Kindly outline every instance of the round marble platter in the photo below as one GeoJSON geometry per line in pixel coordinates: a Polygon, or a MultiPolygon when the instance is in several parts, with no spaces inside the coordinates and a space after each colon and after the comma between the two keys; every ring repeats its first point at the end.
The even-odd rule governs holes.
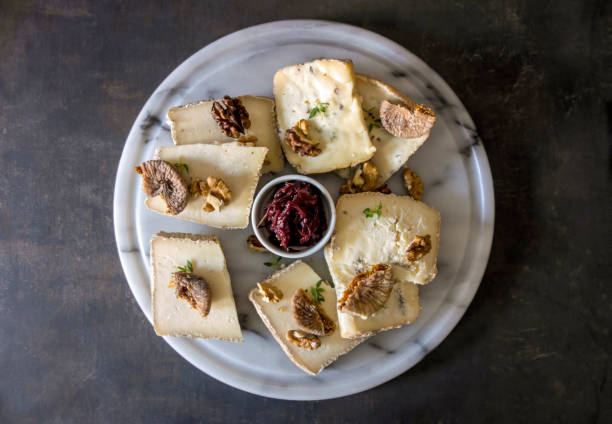
{"type": "MultiPolygon", "coordinates": [[[[149,277],[149,241],[154,233],[162,230],[218,235],[225,253],[244,338],[244,343],[170,337],[163,338],[182,356],[205,373],[233,387],[267,397],[298,400],[314,400],[338,397],[360,392],[381,384],[408,370],[439,344],[457,324],[469,305],[479,285],[487,263],[493,235],[494,203],[492,180],[486,154],[471,118],[453,91],[429,66],[401,46],[379,35],[353,26],[323,21],[294,20],[274,22],[248,28],[226,36],[195,53],[169,75],[146,102],[129,134],[119,163],[114,196],[114,216],[115,234],[122,266],[131,289],[145,315],[151,320],[149,277]],[[442,221],[437,278],[420,290],[422,313],[414,324],[373,336],[315,376],[306,375],[290,361],[265,327],[247,298],[249,290],[274,271],[264,265],[271,257],[247,249],[246,238],[253,232],[250,226],[244,230],[220,230],[157,214],[146,209],[140,179],[133,167],[153,157],[155,148],[173,144],[165,117],[168,108],[200,100],[246,94],[272,96],[272,81],[275,71],[282,67],[322,58],[351,58],[356,72],[371,75],[396,87],[419,103],[427,104],[436,111],[438,119],[427,142],[406,163],[423,178],[425,189],[424,202],[440,211],[442,221]]],[[[336,197],[342,180],[333,173],[314,176],[336,197]]],[[[324,278],[330,278],[323,256],[321,251],[305,260],[324,278]]],[[[395,194],[406,194],[399,171],[388,183],[395,194]]],[[[268,174],[260,179],[258,189],[275,176],[268,174]]],[[[288,164],[283,173],[294,172],[288,164]]]]}

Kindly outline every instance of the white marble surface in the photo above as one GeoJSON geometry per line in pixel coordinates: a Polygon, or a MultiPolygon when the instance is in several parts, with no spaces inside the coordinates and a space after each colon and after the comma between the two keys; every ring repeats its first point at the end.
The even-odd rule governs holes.
{"type": "MultiPolygon", "coordinates": [[[[366,390],[405,372],[439,344],[460,320],[479,286],[488,258],[493,234],[494,204],[491,175],[486,155],[471,118],[457,97],[441,78],[422,61],[400,46],[376,34],[352,26],[322,21],[281,21],[248,28],[225,37],[200,50],[172,72],[147,101],[128,136],[120,162],[115,186],[114,209],[115,235],[124,272],[139,305],[150,321],[149,262],[149,239],[159,230],[217,234],[225,251],[245,340],[242,344],[168,337],[164,338],[176,351],[198,368],[215,378],[237,388],[268,397],[308,400],[338,397],[366,390]],[[262,264],[270,258],[266,255],[249,251],[245,241],[252,229],[223,231],[147,211],[134,166],[151,158],[156,147],[173,144],[164,117],[169,107],[199,100],[228,95],[250,94],[272,96],[272,75],[280,67],[322,57],[352,59],[357,72],[371,75],[393,85],[413,98],[434,108],[439,118],[428,141],[407,163],[422,176],[425,186],[424,201],[440,211],[442,220],[437,279],[421,290],[422,314],[415,324],[374,336],[316,376],[306,375],[290,362],[265,328],[247,298],[248,291],[272,271],[262,264]]],[[[332,173],[316,177],[336,196],[342,181],[332,173]]],[[[320,275],[330,278],[321,252],[307,259],[320,275]]],[[[398,172],[388,184],[395,193],[405,192],[398,172]]],[[[267,175],[260,180],[259,188],[275,176],[267,175]]],[[[284,172],[292,172],[288,165],[284,172]]]]}

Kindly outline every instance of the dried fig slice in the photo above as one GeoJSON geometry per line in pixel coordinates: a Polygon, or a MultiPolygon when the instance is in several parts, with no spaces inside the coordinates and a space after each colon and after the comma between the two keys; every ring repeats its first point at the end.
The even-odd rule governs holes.
{"type": "Polygon", "coordinates": [[[298,289],[294,294],[291,302],[293,315],[298,327],[307,332],[319,336],[323,336],[331,334],[335,329],[335,325],[334,321],[330,319],[320,307],[311,300],[303,289],[298,289]]]}
{"type": "Polygon", "coordinates": [[[187,272],[174,272],[174,283],[176,296],[185,300],[204,317],[206,317],[210,311],[211,303],[211,293],[210,288],[207,282],[203,277],[187,272]]]}
{"type": "Polygon", "coordinates": [[[136,172],[143,177],[143,190],[148,197],[162,196],[166,203],[169,211],[172,215],[176,215],[183,211],[187,204],[189,193],[189,188],[181,175],[174,166],[167,162],[162,160],[149,160],[136,167],[136,172]]]}
{"type": "Polygon", "coordinates": [[[356,275],[344,292],[338,303],[338,310],[349,314],[358,316],[365,319],[370,315],[381,309],[388,299],[395,282],[392,276],[392,270],[390,265],[386,264],[379,264],[373,266],[371,270],[356,275]]]}
{"type": "Polygon", "coordinates": [[[430,108],[424,105],[415,105],[412,109],[406,105],[399,105],[393,104],[384,99],[380,107],[380,114],[382,125],[388,132],[397,137],[404,138],[414,138],[422,136],[429,132],[433,126],[436,120],[435,112],[430,108]]]}

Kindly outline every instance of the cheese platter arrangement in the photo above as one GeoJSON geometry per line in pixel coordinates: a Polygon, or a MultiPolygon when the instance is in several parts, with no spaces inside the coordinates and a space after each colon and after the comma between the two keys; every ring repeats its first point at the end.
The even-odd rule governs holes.
{"type": "Polygon", "coordinates": [[[376,386],[408,370],[444,339],[465,312],[482,278],[490,250],[494,214],[492,181],[486,155],[471,118],[451,89],[420,59],[383,37],[355,27],[323,21],[280,21],[240,30],[205,47],[173,71],[145,104],[129,135],[120,162],[115,187],[114,216],[117,245],[128,283],[155,332],[200,370],[234,387],[264,396],[301,400],[325,399],[351,394],[376,386]]]}

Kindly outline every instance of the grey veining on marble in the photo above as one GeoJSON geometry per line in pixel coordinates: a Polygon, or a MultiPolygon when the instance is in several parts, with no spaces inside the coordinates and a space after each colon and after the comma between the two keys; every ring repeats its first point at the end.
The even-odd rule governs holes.
{"type": "MultiPolygon", "coordinates": [[[[267,396],[291,399],[322,399],[354,393],[379,384],[399,374],[417,362],[443,339],[463,315],[478,286],[487,261],[491,241],[494,211],[491,177],[486,156],[472,120],[448,86],[420,60],[393,43],[375,34],[350,26],[314,21],[269,23],[235,33],[208,46],[188,59],[163,82],[143,108],[128,138],[118,171],[115,193],[115,229],[121,260],[131,287],[142,309],[150,319],[150,303],[147,279],[149,240],[159,230],[216,234],[225,250],[238,310],[244,329],[244,343],[239,344],[166,337],[167,342],[189,361],[210,375],[235,387],[267,396]],[[439,118],[428,141],[407,163],[422,176],[427,188],[424,201],[440,211],[442,219],[438,277],[421,291],[422,314],[414,324],[377,335],[340,359],[315,378],[304,374],[289,361],[266,329],[247,299],[248,291],[272,271],[263,265],[268,256],[248,250],[245,241],[251,229],[223,231],[156,214],[144,208],[144,197],[133,171],[134,166],[152,157],[156,147],[173,144],[164,117],[169,107],[223,95],[253,94],[272,96],[272,75],[279,67],[321,57],[352,58],[357,72],[374,76],[395,86],[417,101],[433,105],[439,118]],[[260,360],[252,362],[253,352],[258,352],[260,360]],[[362,370],[371,369],[375,363],[375,372],[364,374],[362,370]],[[386,361],[377,361],[382,353],[386,361]]],[[[332,174],[316,176],[335,197],[343,180],[332,174]]],[[[321,252],[307,260],[321,276],[330,278],[321,252]]],[[[393,192],[404,193],[399,173],[388,182],[393,192]]],[[[274,176],[267,175],[260,179],[259,188],[274,176]]]]}

